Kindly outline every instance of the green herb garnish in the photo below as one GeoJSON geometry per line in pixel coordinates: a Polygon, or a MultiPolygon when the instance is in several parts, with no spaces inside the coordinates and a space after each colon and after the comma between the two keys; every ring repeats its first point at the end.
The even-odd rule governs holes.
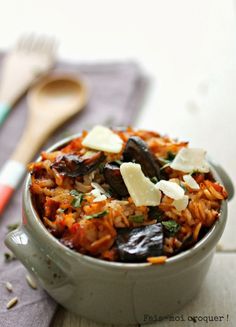
{"type": "Polygon", "coordinates": [[[114,162],[120,166],[122,163],[122,161],[120,160],[115,160],[114,162]]]}
{"type": "Polygon", "coordinates": [[[109,187],[107,191],[107,193],[108,193],[111,198],[114,194],[113,190],[109,187]]]}
{"type": "Polygon", "coordinates": [[[107,213],[108,215],[108,211],[106,210],[104,210],[104,211],[90,215],[84,216],[84,219],[88,219],[87,220],[95,218],[100,218],[106,215],[107,213]]]}
{"type": "Polygon", "coordinates": [[[100,164],[98,168],[99,168],[99,171],[102,175],[103,171],[104,168],[105,164],[105,163],[104,162],[100,164]]]}
{"type": "Polygon", "coordinates": [[[186,192],[187,190],[185,186],[184,187],[183,183],[180,183],[180,187],[186,192]]]}
{"type": "Polygon", "coordinates": [[[7,225],[8,232],[10,232],[18,228],[19,227],[19,223],[13,223],[15,224],[11,224],[7,225]]]}
{"type": "Polygon", "coordinates": [[[173,161],[176,155],[172,152],[170,151],[168,151],[167,154],[166,160],[171,161],[173,161]]]}
{"type": "Polygon", "coordinates": [[[70,194],[74,197],[71,203],[71,204],[74,208],[78,208],[81,207],[81,204],[83,200],[83,194],[78,192],[77,190],[74,190],[70,191],[70,194]]]}
{"type": "Polygon", "coordinates": [[[174,236],[179,230],[180,226],[177,222],[173,220],[168,220],[170,221],[162,221],[162,224],[167,232],[168,232],[169,236],[174,236]]]}
{"type": "Polygon", "coordinates": [[[129,215],[129,220],[130,220],[135,223],[142,223],[144,220],[144,215],[131,215],[130,217],[129,215]]]}
{"type": "Polygon", "coordinates": [[[81,207],[81,203],[83,199],[83,195],[82,194],[78,197],[76,197],[72,200],[71,205],[75,208],[77,208],[81,207]]]}
{"type": "Polygon", "coordinates": [[[152,183],[156,184],[158,181],[157,177],[155,176],[153,177],[150,178],[150,179],[152,183]]]}
{"type": "Polygon", "coordinates": [[[163,218],[164,214],[163,211],[162,211],[157,207],[149,207],[149,210],[148,215],[149,219],[154,219],[158,221],[156,222],[161,222],[163,218]]]}
{"type": "Polygon", "coordinates": [[[81,194],[76,190],[74,189],[70,191],[70,195],[74,196],[78,196],[81,194]]]}
{"type": "Polygon", "coordinates": [[[58,212],[63,213],[68,209],[66,208],[62,209],[64,208],[60,208],[59,207],[58,212]]]}
{"type": "Polygon", "coordinates": [[[159,163],[163,166],[159,169],[162,170],[169,166],[170,164],[174,159],[176,155],[173,152],[169,151],[168,150],[166,158],[158,158],[159,163]]]}

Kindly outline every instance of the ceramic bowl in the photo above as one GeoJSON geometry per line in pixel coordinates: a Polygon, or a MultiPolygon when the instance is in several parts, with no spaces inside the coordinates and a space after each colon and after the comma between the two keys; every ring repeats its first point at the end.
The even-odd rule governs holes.
{"type": "MultiPolygon", "coordinates": [[[[130,264],[104,261],[78,253],[61,244],[58,240],[49,233],[41,221],[32,203],[29,187],[30,183],[30,174],[26,180],[23,197],[23,218],[21,226],[7,236],[5,243],[28,270],[32,272],[46,291],[59,303],[70,311],[95,321],[111,324],[140,324],[153,322],[157,318],[179,311],[197,294],[205,277],[211,263],[215,248],[223,232],[227,217],[227,201],[222,202],[220,218],[206,235],[192,248],[168,259],[164,265],[151,265],[147,263],[130,264]]],[[[215,178],[226,186],[231,199],[233,195],[233,187],[230,180],[222,168],[211,163],[211,169],[215,178]]],[[[64,145],[78,135],[74,135],[70,138],[65,139],[51,147],[48,151],[52,151],[64,145]]]]}

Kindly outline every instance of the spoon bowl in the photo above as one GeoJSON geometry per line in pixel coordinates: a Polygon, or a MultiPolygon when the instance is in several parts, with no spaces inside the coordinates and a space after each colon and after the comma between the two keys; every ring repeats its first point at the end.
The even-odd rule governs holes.
{"type": "Polygon", "coordinates": [[[43,81],[34,88],[32,90],[29,95],[29,102],[31,110],[36,110],[35,105],[41,107],[40,111],[48,110],[48,106],[50,106],[50,111],[55,111],[55,114],[61,113],[62,114],[68,114],[68,111],[73,114],[73,112],[78,112],[78,104],[80,104],[80,109],[82,109],[85,102],[85,88],[83,84],[78,80],[73,79],[69,76],[55,76],[43,80],[43,81]]]}
{"type": "Polygon", "coordinates": [[[84,108],[87,101],[87,91],[85,86],[82,81],[77,78],[70,75],[51,75],[43,78],[34,86],[28,94],[28,101],[29,109],[27,123],[22,136],[10,160],[7,161],[0,172],[0,214],[1,214],[13,193],[19,184],[26,171],[26,166],[45,142],[51,134],[65,122],[84,108]]]}
{"type": "Polygon", "coordinates": [[[29,115],[26,128],[21,140],[16,150],[13,155],[13,159],[19,161],[24,164],[27,164],[38,150],[52,133],[54,131],[65,122],[84,108],[87,100],[87,94],[85,85],[78,79],[72,76],[66,75],[54,75],[46,77],[36,84],[28,94],[29,115]]]}

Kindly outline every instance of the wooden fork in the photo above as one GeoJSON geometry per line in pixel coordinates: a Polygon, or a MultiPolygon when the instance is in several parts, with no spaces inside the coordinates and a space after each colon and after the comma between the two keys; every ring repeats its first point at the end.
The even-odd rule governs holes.
{"type": "Polygon", "coordinates": [[[55,61],[55,57],[57,45],[55,39],[47,37],[38,37],[31,35],[27,36],[23,36],[19,41],[15,48],[4,58],[2,65],[2,71],[0,85],[0,126],[4,121],[14,104],[26,91],[37,78],[51,69],[55,61]]]}

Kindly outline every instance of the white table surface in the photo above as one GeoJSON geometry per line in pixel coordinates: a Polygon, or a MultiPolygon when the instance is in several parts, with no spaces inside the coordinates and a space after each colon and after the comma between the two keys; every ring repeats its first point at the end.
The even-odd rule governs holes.
{"type": "MultiPolygon", "coordinates": [[[[135,59],[152,78],[152,86],[136,124],[138,127],[154,129],[178,138],[191,141],[191,145],[206,148],[210,155],[223,165],[233,180],[236,181],[236,12],[236,3],[232,0],[102,0],[42,0],[38,1],[26,0],[1,0],[0,21],[0,48],[8,49],[22,33],[36,32],[56,36],[60,42],[59,57],[75,61],[79,60],[84,61],[135,59]]],[[[220,242],[220,253],[217,253],[206,282],[207,290],[203,289],[196,300],[183,311],[198,314],[206,312],[210,314],[229,314],[230,320],[224,326],[236,326],[235,304],[236,300],[236,289],[229,286],[234,283],[233,274],[228,274],[229,269],[236,271],[236,204],[234,199],[229,206],[229,218],[226,230],[220,242]],[[215,282],[221,292],[224,296],[220,297],[215,289],[215,282]],[[228,289],[228,296],[224,291],[228,289]]],[[[67,326],[96,325],[83,319],[77,318],[61,310],[52,326],[67,326]]],[[[181,326],[188,326],[182,322],[181,326]]],[[[164,323],[157,326],[166,326],[164,323]]]]}

